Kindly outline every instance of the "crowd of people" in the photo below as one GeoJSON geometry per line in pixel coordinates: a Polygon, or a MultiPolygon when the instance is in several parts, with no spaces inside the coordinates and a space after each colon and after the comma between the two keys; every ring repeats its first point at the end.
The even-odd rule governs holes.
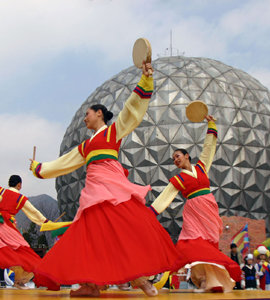
{"type": "Polygon", "coordinates": [[[236,282],[235,289],[255,289],[270,290],[270,276],[269,251],[264,245],[260,245],[255,249],[254,254],[250,253],[246,254],[243,259],[241,254],[238,250],[236,244],[232,243],[230,246],[231,251],[230,253],[231,259],[235,261],[240,267],[242,271],[242,277],[241,281],[236,282]]]}
{"type": "MultiPolygon", "coordinates": [[[[53,161],[43,163],[31,160],[30,170],[40,179],[54,178],[71,172],[84,165],[88,166],[86,172],[85,186],[81,191],[79,208],[74,219],[60,239],[42,259],[35,254],[16,228],[15,215],[21,208],[33,222],[42,226],[46,223],[55,225],[32,206],[26,197],[20,193],[22,181],[17,175],[8,189],[0,188],[0,268],[8,268],[14,272],[14,285],[20,288],[32,278],[37,287],[46,287],[51,290],[59,290],[61,285],[70,285],[79,284],[79,288],[70,292],[70,297],[85,296],[98,297],[101,291],[111,285],[123,286],[128,282],[134,287],[139,287],[147,296],[156,296],[158,292],[150,277],[156,274],[167,272],[173,273],[189,264],[190,277],[198,292],[227,292],[233,290],[236,281],[241,283],[240,259],[237,255],[230,258],[220,251],[218,245],[222,227],[222,223],[215,198],[211,192],[208,174],[215,154],[218,132],[214,117],[210,115],[205,116],[207,130],[202,152],[197,162],[193,166],[189,153],[184,149],[176,149],[173,154],[173,161],[180,174],[168,179],[168,184],[150,207],[146,206],[145,196],[150,189],[150,185],[142,186],[130,182],[127,177],[127,172],[118,161],[118,155],[122,139],[132,132],[141,122],[147,110],[153,90],[152,64],[144,63],[140,80],[123,107],[115,122],[108,125],[114,114],[101,104],[93,104],[86,112],[84,120],[86,127],[94,132],[92,136],[69,152],[53,161]],[[180,191],[186,201],[183,212],[183,225],[177,244],[173,244],[169,235],[155,217],[165,210],[180,191]]],[[[250,269],[249,258],[242,271],[250,269]]],[[[246,278],[245,287],[250,283],[246,278]]]]}

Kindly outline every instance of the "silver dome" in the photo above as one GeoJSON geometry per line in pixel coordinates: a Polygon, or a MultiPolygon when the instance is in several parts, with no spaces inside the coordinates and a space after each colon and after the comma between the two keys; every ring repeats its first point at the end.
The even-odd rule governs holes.
{"type": "MultiPolygon", "coordinates": [[[[221,215],[237,215],[257,219],[265,219],[269,232],[270,194],[270,136],[270,93],[262,84],[245,72],[211,59],[181,57],[161,57],[153,62],[154,70],[155,87],[149,108],[140,127],[123,140],[120,155],[120,161],[130,172],[129,179],[133,182],[144,185],[151,184],[152,192],[148,194],[147,201],[149,205],[168,183],[168,179],[177,173],[177,169],[173,164],[171,158],[174,148],[186,148],[195,162],[201,151],[207,127],[206,123],[192,123],[185,117],[185,108],[187,104],[194,100],[200,99],[208,105],[210,113],[217,117],[218,135],[217,151],[209,175],[211,182],[211,187],[219,206],[221,215]]],[[[83,120],[87,108],[96,102],[102,103],[114,113],[114,121],[124,103],[139,80],[141,71],[134,67],[130,67],[116,75],[94,91],[82,105],[76,113],[64,136],[61,146],[60,155],[65,153],[89,137],[90,133],[85,127],[83,120]]],[[[57,178],[56,183],[59,205],[61,212],[66,211],[67,219],[72,219],[78,207],[79,194],[84,185],[85,168],[81,168],[70,174],[57,178]]],[[[179,194],[168,209],[159,216],[159,220],[171,235],[173,239],[177,238],[182,226],[182,218],[183,200],[179,194]]]]}

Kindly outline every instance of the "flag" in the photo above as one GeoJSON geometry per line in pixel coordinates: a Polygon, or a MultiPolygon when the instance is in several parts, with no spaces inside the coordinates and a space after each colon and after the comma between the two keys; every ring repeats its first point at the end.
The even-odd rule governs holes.
{"type": "Polygon", "coordinates": [[[237,232],[232,238],[232,239],[231,243],[235,243],[237,245],[238,249],[241,253],[244,256],[249,250],[249,245],[248,228],[248,224],[247,224],[237,232]]]}

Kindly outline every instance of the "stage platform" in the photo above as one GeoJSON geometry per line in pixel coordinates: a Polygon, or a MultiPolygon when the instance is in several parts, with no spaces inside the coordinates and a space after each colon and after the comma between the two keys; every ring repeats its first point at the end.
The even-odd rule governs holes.
{"type": "MultiPolygon", "coordinates": [[[[165,300],[179,300],[183,299],[187,300],[192,299],[213,299],[217,300],[222,299],[270,299],[270,291],[255,291],[245,290],[241,291],[239,290],[228,293],[200,293],[193,293],[189,290],[179,289],[181,290],[161,290],[158,296],[152,298],[156,299],[165,300]]],[[[87,299],[85,298],[69,298],[69,289],[64,289],[58,292],[55,292],[38,289],[23,290],[11,289],[4,289],[0,289],[0,300],[49,300],[56,299],[60,300],[69,299],[87,299]]],[[[141,291],[136,290],[124,291],[108,290],[102,292],[99,298],[114,299],[151,299],[150,297],[146,297],[141,291]]]]}

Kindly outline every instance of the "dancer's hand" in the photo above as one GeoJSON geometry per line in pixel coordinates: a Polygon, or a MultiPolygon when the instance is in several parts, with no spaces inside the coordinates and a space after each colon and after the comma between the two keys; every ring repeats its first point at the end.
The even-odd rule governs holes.
{"type": "Polygon", "coordinates": [[[29,170],[32,171],[33,159],[29,159],[31,163],[30,164],[29,170]]]}
{"type": "Polygon", "coordinates": [[[206,116],[205,118],[208,122],[213,121],[214,122],[217,120],[211,115],[206,116]]]}
{"type": "Polygon", "coordinates": [[[149,63],[143,62],[142,67],[143,74],[148,77],[148,76],[152,76],[152,74],[154,71],[152,66],[151,63],[149,63]],[[149,71],[150,69],[150,73],[149,71]]]}

